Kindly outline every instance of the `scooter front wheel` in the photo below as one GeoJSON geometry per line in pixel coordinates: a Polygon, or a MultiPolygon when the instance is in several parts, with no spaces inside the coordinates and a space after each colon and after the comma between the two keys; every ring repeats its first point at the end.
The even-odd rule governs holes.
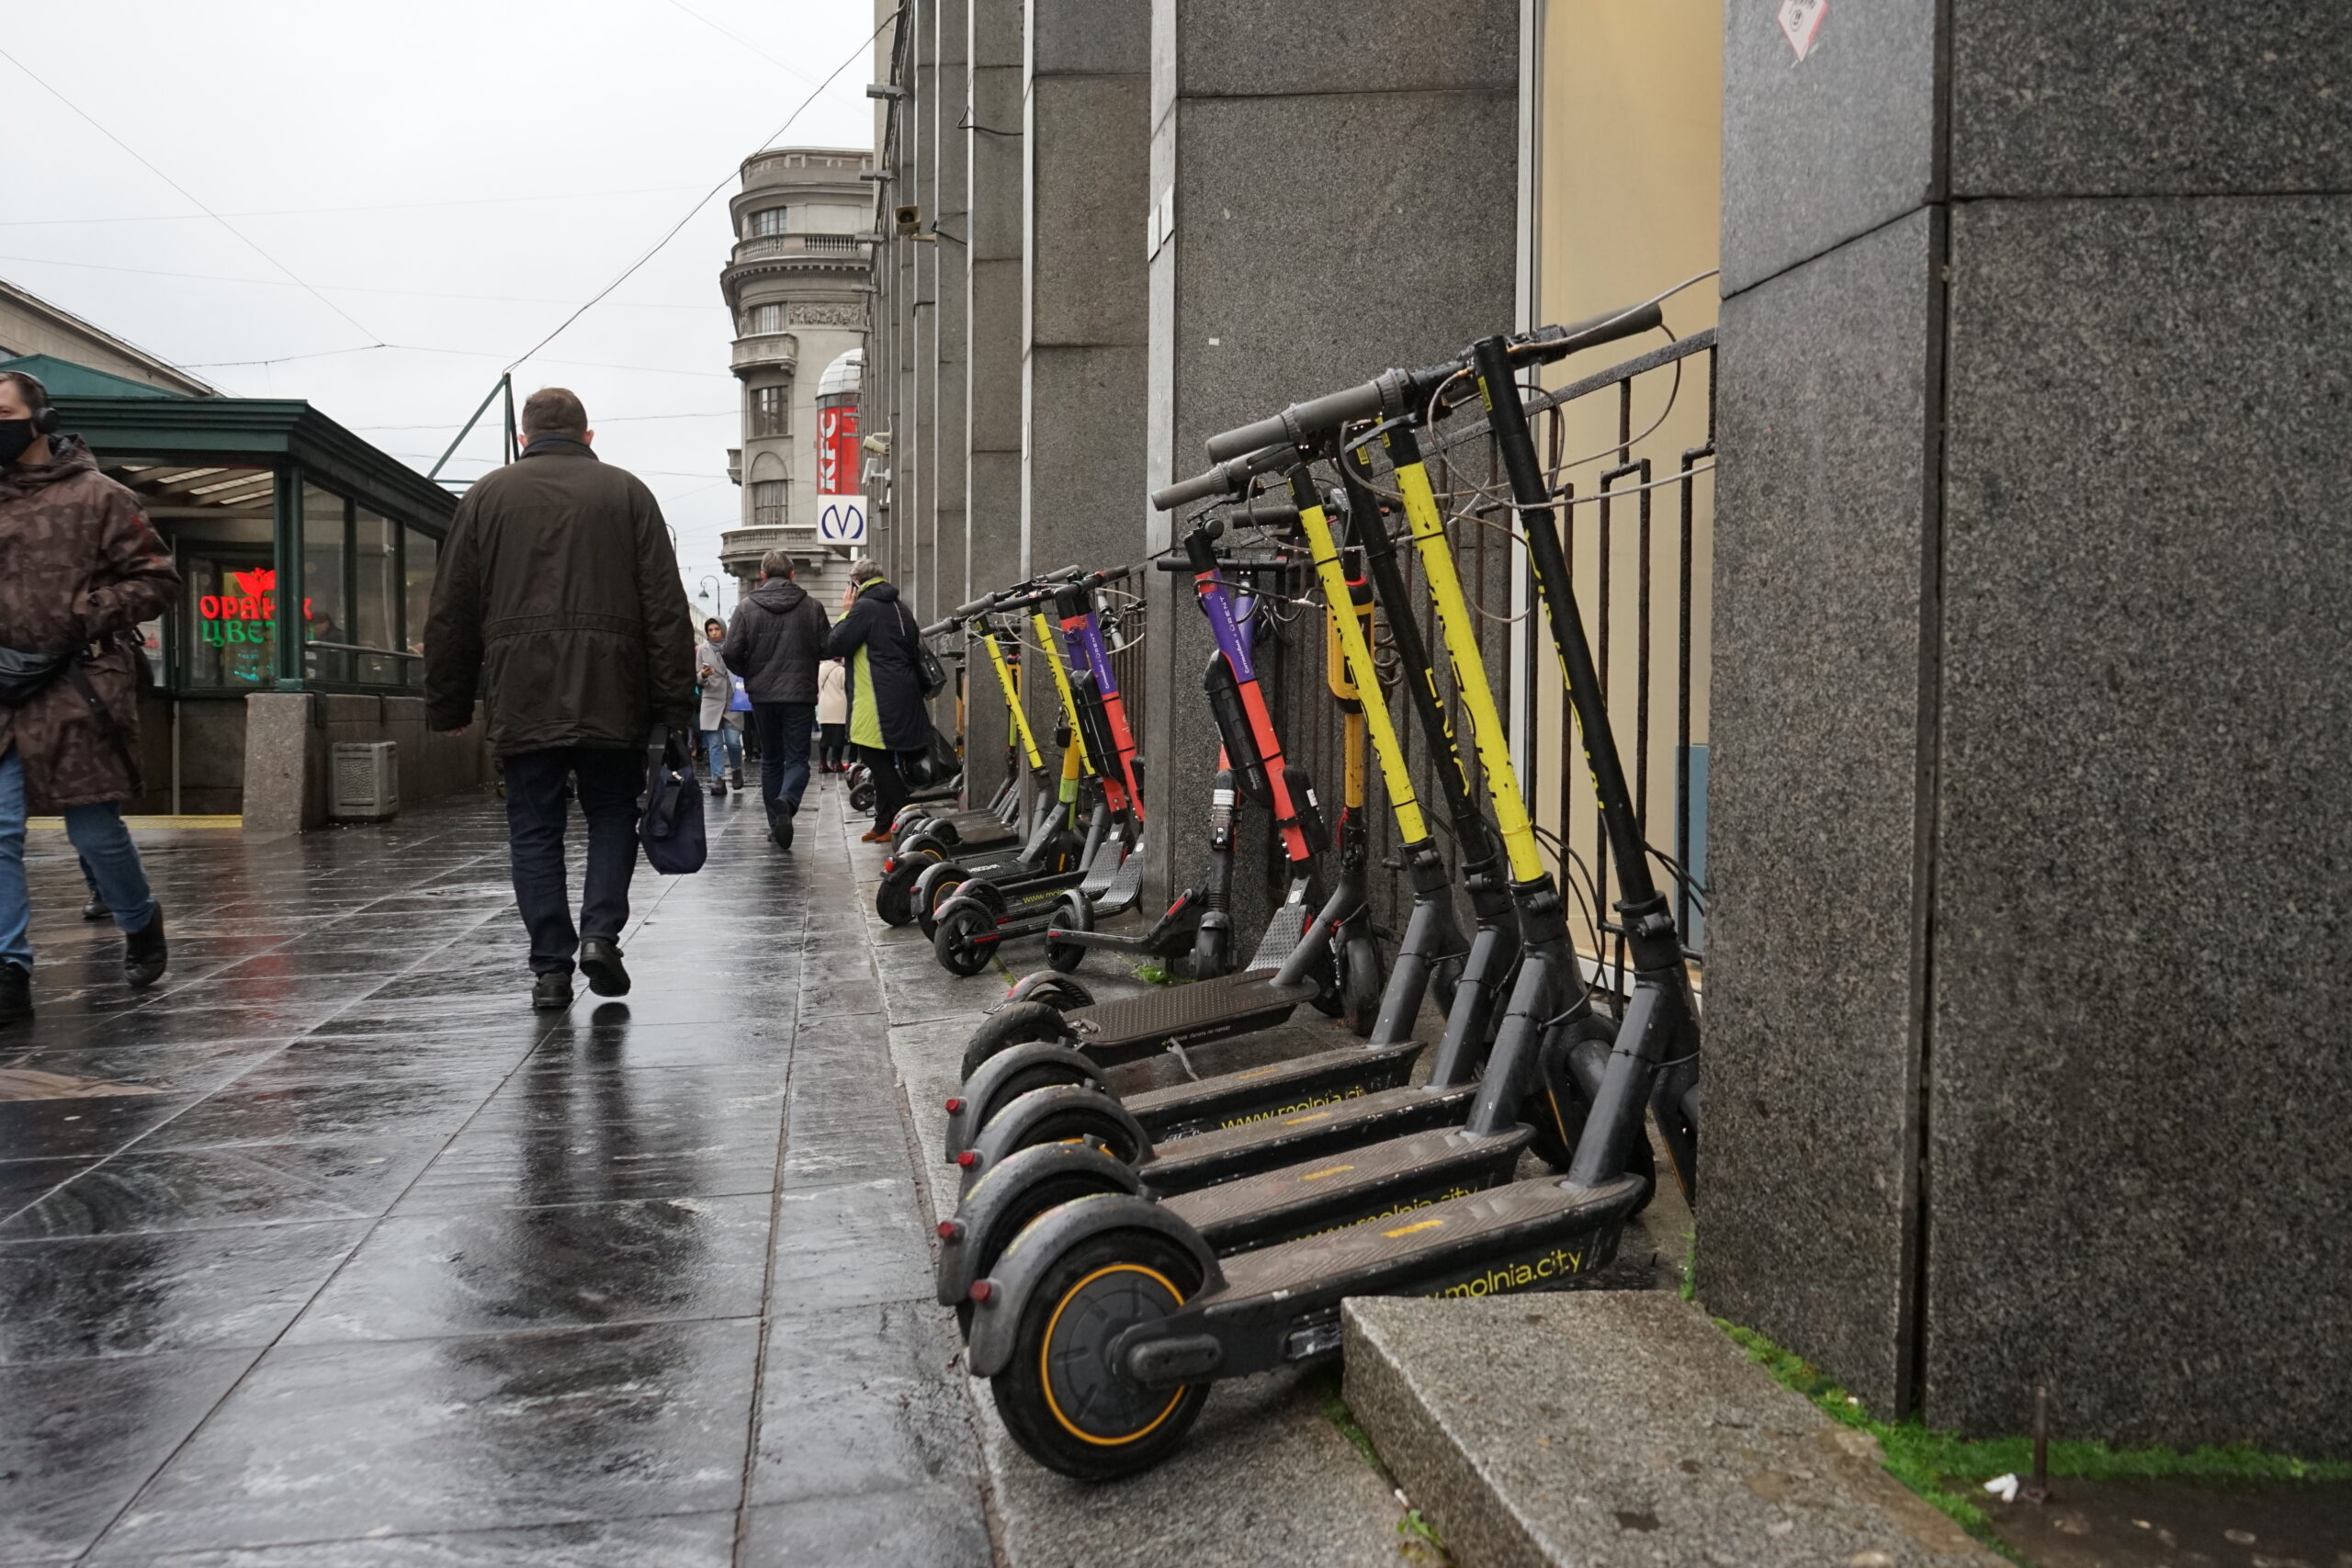
{"type": "Polygon", "coordinates": [[[1201,1287],[1198,1265],[1174,1241],[1146,1231],[1112,1231],[1082,1241],[1049,1269],[1023,1306],[1011,1364],[991,1381],[995,1404],[1014,1440],[1041,1465],[1077,1479],[1098,1483],[1136,1473],[1159,1462],[1181,1444],[1206,1398],[1207,1384],[1185,1384],[1172,1390],[1146,1388],[1114,1362],[1108,1351],[1123,1332],[1170,1317],[1201,1287]]]}
{"type": "MultiPolygon", "coordinates": [[[[1067,931],[1084,931],[1092,930],[1091,907],[1081,894],[1074,891],[1064,895],[1057,910],[1054,927],[1067,931]]],[[[1050,968],[1060,974],[1073,974],[1084,962],[1088,950],[1082,943],[1059,941],[1049,935],[1046,944],[1046,960],[1050,968]]]]}
{"type": "Polygon", "coordinates": [[[876,912],[888,925],[901,927],[913,922],[915,916],[910,898],[915,884],[922,873],[941,857],[928,851],[909,852],[901,850],[895,855],[892,869],[884,874],[876,893],[876,912]]]}
{"type": "Polygon", "coordinates": [[[946,910],[937,925],[933,942],[934,954],[941,965],[955,975],[967,977],[979,974],[987,965],[995,945],[995,920],[981,908],[972,904],[962,904],[946,910]]]}

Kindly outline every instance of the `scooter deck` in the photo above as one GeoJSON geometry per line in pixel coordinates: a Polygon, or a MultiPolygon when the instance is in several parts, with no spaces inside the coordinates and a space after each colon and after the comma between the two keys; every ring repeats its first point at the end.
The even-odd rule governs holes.
{"type": "Polygon", "coordinates": [[[1384,1045],[1349,1044],[1245,1069],[1122,1097],[1121,1102],[1156,1143],[1288,1114],[1404,1085],[1423,1046],[1419,1041],[1384,1045]]]}
{"type": "Polygon", "coordinates": [[[1287,1114],[1278,1113],[1155,1146],[1153,1156],[1138,1168],[1151,1192],[1163,1197],[1261,1173],[1339,1151],[1354,1150],[1414,1133],[1452,1127],[1465,1122],[1478,1089],[1476,1082],[1442,1088],[1406,1087],[1343,1099],[1287,1114]]]}
{"type": "Polygon", "coordinates": [[[1192,1224],[1218,1254],[1230,1254],[1348,1226],[1389,1220],[1442,1201],[1468,1195],[1508,1181],[1532,1133],[1521,1125],[1483,1136],[1457,1127],[1424,1133],[1342,1152],[1168,1199],[1165,1207],[1192,1224]]]}
{"type": "Polygon", "coordinates": [[[1521,1181],[1419,1208],[1390,1224],[1354,1225],[1238,1255],[1224,1263],[1225,1285],[1199,1295],[1190,1303],[1211,1318],[1254,1315],[1272,1307],[1287,1322],[1352,1295],[1401,1294],[1443,1297],[1475,1297],[1560,1287],[1610,1261],[1644,1186],[1637,1178],[1621,1177],[1595,1188],[1576,1189],[1555,1178],[1521,1181]]]}
{"type": "Polygon", "coordinates": [[[1285,1021],[1296,1007],[1317,994],[1317,982],[1310,977],[1285,985],[1277,984],[1274,969],[1259,969],[1072,1010],[1064,1016],[1073,1033],[1073,1046],[1101,1065],[1113,1065],[1157,1055],[1171,1039],[1188,1046],[1265,1029],[1285,1021]]]}
{"type": "Polygon", "coordinates": [[[1022,842],[1024,836],[1019,829],[985,812],[956,814],[948,818],[933,819],[922,830],[938,837],[952,848],[961,851],[976,850],[1022,842]]]}

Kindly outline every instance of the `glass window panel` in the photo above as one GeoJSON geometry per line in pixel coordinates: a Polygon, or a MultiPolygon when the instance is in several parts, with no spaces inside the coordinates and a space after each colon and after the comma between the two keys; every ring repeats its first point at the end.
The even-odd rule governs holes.
{"type": "MultiPolygon", "coordinates": [[[[433,585],[437,566],[438,542],[425,533],[411,528],[406,530],[405,578],[405,647],[409,652],[422,654],[433,585]]],[[[409,684],[423,685],[424,662],[420,660],[404,660],[409,684]]]]}
{"type": "Polygon", "coordinates": [[[754,526],[782,526],[786,520],[786,483],[780,480],[760,480],[752,484],[753,523],[754,526]]]}
{"type": "Polygon", "coordinates": [[[776,207],[759,210],[752,214],[751,220],[751,233],[754,236],[765,236],[781,234],[786,231],[786,208],[776,207]]]}
{"type": "MultiPolygon", "coordinates": [[[[320,487],[305,483],[302,492],[303,594],[302,619],[306,642],[351,643],[349,609],[345,593],[346,558],[346,505],[344,498],[320,487]]],[[[325,681],[345,682],[354,680],[350,656],[335,649],[305,650],[305,674],[325,681]]]]}
{"type": "Polygon", "coordinates": [[[782,332],[785,328],[784,307],[781,303],[767,303],[751,306],[745,312],[744,335],[770,334],[782,332]]]}
{"type": "Polygon", "coordinates": [[[755,436],[779,436],[787,434],[787,389],[779,385],[754,389],[752,434],[755,436]]]}
{"type": "MultiPolygon", "coordinates": [[[[366,648],[391,649],[397,647],[399,599],[394,554],[395,525],[380,515],[361,508],[356,512],[353,541],[355,591],[351,640],[366,648]]],[[[399,684],[401,660],[390,657],[358,657],[359,681],[369,685],[399,684]]]]}

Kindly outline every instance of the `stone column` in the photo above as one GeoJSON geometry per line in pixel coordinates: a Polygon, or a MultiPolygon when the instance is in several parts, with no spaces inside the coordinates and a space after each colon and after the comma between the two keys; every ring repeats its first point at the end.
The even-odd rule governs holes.
{"type": "MultiPolygon", "coordinates": [[[[1023,0],[968,0],[969,93],[967,100],[969,256],[967,278],[964,515],[968,551],[961,602],[1019,579],[1020,544],[1023,147],[1021,130],[1024,15],[1023,0]]],[[[974,657],[968,677],[967,761],[971,799],[984,799],[1001,782],[1008,726],[985,657],[974,657]]]]}
{"type": "Polygon", "coordinates": [[[969,0],[940,0],[935,8],[936,58],[931,122],[938,128],[931,148],[936,210],[926,212],[926,229],[934,238],[927,248],[936,268],[933,400],[929,424],[932,530],[937,543],[938,569],[922,609],[927,622],[965,601],[969,553],[965,526],[969,231],[969,131],[965,127],[969,98],[968,49],[969,0]]]}
{"type": "Polygon", "coordinates": [[[2312,1455],[2352,1453],[2352,1366],[2339,1345],[2352,1251],[2324,1239],[2352,1184],[2341,1118],[2352,1097],[2352,970],[2344,964],[2352,778],[2342,763],[2352,549],[2333,468],[2352,429],[2343,369],[2352,344],[2352,144],[2340,96],[2352,18],[2327,0],[2293,0],[2190,22],[2164,8],[1917,2],[1832,9],[1793,41],[1761,5],[1727,13],[1706,1128],[1697,1270],[1709,1308],[1792,1345],[1877,1408],[1974,1432],[2021,1430],[2041,1381],[2062,1435],[2168,1444],[2244,1440],[2312,1455]]]}
{"type": "MultiPolygon", "coordinates": [[[[1398,365],[1422,364],[1513,324],[1516,257],[1519,6],[1511,0],[1463,0],[1440,7],[1397,0],[1155,0],[1149,197],[1158,245],[1151,264],[1148,483],[1126,493],[1127,516],[1148,511],[1143,491],[1204,468],[1210,434],[1398,365]],[[1307,46],[1236,47],[1248,39],[1310,40],[1307,46]]],[[[1147,886],[1159,892],[1193,874],[1217,740],[1199,684],[1211,642],[1187,577],[1151,574],[1147,805],[1168,830],[1153,834],[1147,886]]],[[[1262,814],[1256,813],[1238,863],[1236,914],[1245,956],[1262,916],[1267,840],[1262,814]]],[[[1301,627],[1286,681],[1321,686],[1324,659],[1319,628],[1301,627]]],[[[1145,545],[1156,549],[1171,542],[1170,518],[1147,517],[1145,545]]],[[[1335,796],[1337,777],[1317,781],[1335,796]]]]}
{"type": "Polygon", "coordinates": [[[918,200],[916,177],[921,132],[914,83],[914,61],[922,7],[929,0],[907,0],[896,27],[906,30],[906,41],[898,53],[897,85],[908,93],[891,105],[897,132],[891,148],[889,193],[884,207],[885,231],[896,295],[891,331],[891,358],[886,368],[891,413],[892,535],[890,558],[876,558],[896,583],[906,585],[916,573],[920,543],[920,476],[916,468],[919,446],[914,373],[918,319],[916,256],[922,247],[896,231],[895,210],[918,200]]]}
{"type": "Polygon", "coordinates": [[[939,94],[939,12],[951,0],[909,0],[913,69],[908,119],[913,130],[911,186],[906,200],[920,209],[918,235],[902,240],[910,254],[913,281],[910,378],[912,400],[907,424],[913,484],[904,504],[913,547],[907,576],[898,585],[917,619],[924,619],[936,593],[941,554],[935,493],[937,489],[940,264],[938,245],[919,238],[929,231],[938,214],[941,126],[939,94]]]}
{"type": "MultiPolygon", "coordinates": [[[[1147,328],[1145,254],[1140,231],[1146,201],[1148,142],[1150,15],[1142,0],[1034,0],[1028,7],[1023,100],[1026,236],[1022,254],[1023,303],[1021,559],[1023,575],[1079,562],[1100,566],[1140,553],[1147,328]]],[[[1050,681],[1029,687],[1030,712],[1043,740],[1057,721],[1058,705],[1050,681]]]]}

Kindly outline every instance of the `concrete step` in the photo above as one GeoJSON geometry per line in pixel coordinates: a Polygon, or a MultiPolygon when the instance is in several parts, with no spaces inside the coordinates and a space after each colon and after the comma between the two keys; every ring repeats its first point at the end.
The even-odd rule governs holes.
{"type": "Polygon", "coordinates": [[[1409,1498],[1437,1528],[1457,1568],[1614,1568],[1614,1564],[1736,1565],[1740,1568],[2005,1568],[2005,1562],[1884,1472],[1871,1436],[1838,1424],[1756,1365],[1693,1305],[1663,1292],[1588,1292],[1466,1301],[1361,1299],[1345,1303],[1346,1401],[1409,1498]]]}

